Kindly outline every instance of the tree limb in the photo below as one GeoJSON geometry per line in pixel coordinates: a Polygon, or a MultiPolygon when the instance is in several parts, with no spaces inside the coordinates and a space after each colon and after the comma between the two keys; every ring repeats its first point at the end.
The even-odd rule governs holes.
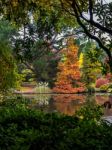
{"type": "Polygon", "coordinates": [[[101,25],[97,22],[96,23],[93,19],[93,14],[92,9],[93,7],[92,0],[89,0],[89,9],[90,15],[90,19],[85,18],[81,11],[79,6],[77,2],[75,1],[73,1],[72,5],[73,11],[75,7],[76,10],[77,8],[77,16],[81,17],[83,19],[85,19],[83,20],[90,24],[105,32],[109,34],[110,35],[112,35],[112,30],[105,27],[101,25]],[[80,16],[79,15],[80,13],[80,16]]]}
{"type": "Polygon", "coordinates": [[[93,18],[93,4],[92,0],[89,0],[89,7],[90,19],[92,22],[93,18]]]}
{"type": "Polygon", "coordinates": [[[92,39],[93,39],[98,42],[99,46],[105,51],[109,58],[110,59],[112,59],[111,57],[111,53],[109,49],[103,45],[99,38],[93,35],[88,31],[86,27],[82,22],[78,14],[76,5],[73,3],[75,3],[73,0],[72,7],[74,11],[75,15],[75,16],[79,25],[82,27],[87,36],[91,38],[92,39]]]}

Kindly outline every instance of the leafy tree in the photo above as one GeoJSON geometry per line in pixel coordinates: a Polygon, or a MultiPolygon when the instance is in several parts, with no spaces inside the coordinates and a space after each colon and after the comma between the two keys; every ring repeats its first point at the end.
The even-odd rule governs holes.
{"type": "Polygon", "coordinates": [[[111,13],[112,6],[112,2],[108,3],[102,0],[96,1],[98,0],[87,0],[86,2],[83,0],[61,0],[62,5],[63,9],[71,14],[76,19],[78,24],[82,27],[84,33],[90,38],[96,41],[99,45],[106,53],[108,57],[108,63],[110,67],[110,68],[112,72],[112,57],[111,53],[112,41],[111,35],[112,37],[112,31],[111,27],[112,23],[112,11],[111,13]]]}
{"type": "Polygon", "coordinates": [[[73,44],[73,39],[69,39],[68,42],[68,48],[64,49],[61,53],[62,53],[62,58],[58,65],[58,69],[59,71],[57,75],[57,80],[55,84],[55,86],[53,90],[54,92],[63,93],[71,93],[80,92],[84,91],[84,85],[85,84],[81,83],[81,77],[79,68],[78,53],[78,48],[77,46],[73,44]]]}
{"type": "Polygon", "coordinates": [[[66,16],[60,16],[62,10],[58,9],[52,10],[52,12],[50,15],[48,9],[47,11],[42,8],[39,8],[40,13],[38,14],[38,18],[36,18],[33,22],[33,24],[29,23],[24,25],[23,28],[23,32],[20,36],[15,39],[14,46],[14,56],[18,59],[20,63],[24,64],[26,68],[30,69],[35,75],[36,80],[39,81],[48,81],[51,87],[53,85],[57,71],[57,63],[59,60],[58,54],[61,49],[66,46],[65,38],[66,38],[72,34],[72,32],[76,32],[69,29],[73,26],[72,18],[69,27],[66,21],[66,16]]]}
{"type": "Polygon", "coordinates": [[[97,50],[96,44],[93,42],[89,43],[91,42],[88,42],[83,50],[80,56],[80,69],[81,67],[83,81],[84,81],[86,86],[88,90],[91,90],[95,88],[95,83],[97,78],[101,77],[102,73],[102,67],[103,69],[102,64],[104,62],[101,62],[103,58],[103,52],[100,50],[101,51],[97,50]]]}
{"type": "MultiPolygon", "coordinates": [[[[22,68],[27,68],[31,70],[34,75],[34,77],[36,80],[37,81],[45,81],[49,82],[50,86],[52,86],[54,78],[56,75],[56,73],[57,69],[56,69],[59,58],[56,58],[57,54],[55,54],[56,52],[51,49],[53,48],[49,48],[48,44],[44,40],[38,39],[37,40],[37,41],[32,40],[30,37],[26,37],[25,39],[17,39],[14,48],[14,55],[15,57],[22,66],[25,66],[22,68]]],[[[21,70],[20,71],[21,73],[21,70]]]]}
{"type": "MultiPolygon", "coordinates": [[[[112,16],[111,12],[112,6],[112,2],[108,3],[104,3],[106,2],[102,0],[96,1],[98,0],[87,0],[85,3],[85,0],[49,0],[49,2],[46,0],[28,0],[24,1],[20,0],[21,1],[15,0],[9,1],[5,0],[1,0],[0,14],[4,17],[19,24],[24,25],[28,23],[30,19],[29,18],[30,11],[36,20],[38,20],[40,12],[39,9],[44,10],[49,14],[53,14],[51,13],[56,12],[57,9],[60,10],[60,14],[59,14],[57,19],[59,19],[60,21],[60,16],[64,16],[64,20],[62,19],[61,18],[61,22],[58,27],[60,27],[61,23],[65,22],[65,19],[69,26],[70,24],[71,26],[71,21],[74,17],[75,26],[78,22],[79,26],[83,29],[84,34],[85,34],[90,38],[98,42],[99,46],[105,51],[109,59],[108,58],[108,63],[112,71],[112,58],[111,53],[112,37],[111,39],[112,33],[111,27],[112,21],[112,16]]],[[[43,16],[43,20],[45,19],[43,16]]]]}
{"type": "MultiPolygon", "coordinates": [[[[73,23],[73,20],[71,16],[69,16],[70,18],[68,19],[68,16],[66,12],[63,12],[63,11],[60,6],[60,1],[58,0],[48,0],[50,1],[44,0],[28,0],[24,1],[20,0],[21,1],[15,0],[9,1],[5,0],[1,0],[0,6],[1,4],[0,10],[0,14],[7,19],[15,23],[20,26],[24,24],[24,25],[28,23],[30,21],[31,13],[34,19],[34,20],[38,20],[41,13],[42,14],[44,10],[48,15],[53,14],[54,14],[55,11],[57,15],[57,10],[59,10],[58,18],[55,18],[54,16],[54,21],[58,19],[59,19],[61,23],[58,24],[59,29],[61,25],[62,22],[62,24],[66,22],[67,23],[70,25],[73,23]]],[[[44,15],[43,14],[43,23],[46,19],[44,15]]]]}
{"type": "Polygon", "coordinates": [[[14,58],[13,58],[11,45],[9,40],[11,39],[11,35],[13,32],[14,31],[10,24],[6,21],[2,20],[0,22],[0,90],[3,91],[8,90],[8,89],[17,85],[17,81],[16,83],[18,77],[17,68],[17,66],[16,66],[14,58]]]}
{"type": "Polygon", "coordinates": [[[105,78],[98,78],[100,79],[96,80],[96,88],[99,88],[103,85],[105,85],[109,83],[109,80],[105,78]]]}

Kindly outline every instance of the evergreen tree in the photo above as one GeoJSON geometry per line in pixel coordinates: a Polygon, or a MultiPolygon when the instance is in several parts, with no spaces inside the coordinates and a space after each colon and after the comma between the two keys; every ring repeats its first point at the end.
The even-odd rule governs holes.
{"type": "Polygon", "coordinates": [[[62,56],[62,58],[58,65],[58,69],[59,71],[57,75],[57,82],[55,84],[55,88],[53,90],[54,92],[65,93],[73,93],[80,92],[84,91],[84,85],[85,84],[81,83],[81,76],[79,67],[78,54],[78,47],[75,45],[74,44],[72,39],[69,39],[68,42],[68,48],[62,50],[61,54],[62,56]]]}

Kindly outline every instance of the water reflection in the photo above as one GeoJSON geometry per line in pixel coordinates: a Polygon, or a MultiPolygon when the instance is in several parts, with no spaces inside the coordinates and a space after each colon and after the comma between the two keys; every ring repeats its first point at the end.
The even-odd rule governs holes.
{"type": "Polygon", "coordinates": [[[112,95],[104,94],[106,95],[96,95],[96,100],[97,104],[103,105],[105,109],[104,110],[104,115],[107,116],[112,116],[112,95]]]}
{"type": "MultiPolygon", "coordinates": [[[[104,94],[96,94],[92,95],[82,94],[59,94],[55,95],[45,94],[36,94],[34,95],[22,95],[24,96],[30,99],[31,99],[30,106],[31,107],[37,109],[39,109],[43,111],[50,112],[58,112],[69,115],[72,115],[78,110],[86,104],[91,104],[89,105],[98,104],[104,106],[105,102],[109,102],[112,106],[112,95],[104,94]]],[[[106,116],[111,115],[112,115],[112,108],[110,109],[109,109],[106,107],[105,106],[104,112],[106,116]]]]}
{"type": "Polygon", "coordinates": [[[55,108],[57,111],[65,114],[72,115],[76,112],[75,111],[79,110],[79,108],[85,103],[85,99],[87,97],[84,95],[76,95],[70,94],[67,94],[63,95],[54,95],[52,96],[53,104],[55,108]]]}

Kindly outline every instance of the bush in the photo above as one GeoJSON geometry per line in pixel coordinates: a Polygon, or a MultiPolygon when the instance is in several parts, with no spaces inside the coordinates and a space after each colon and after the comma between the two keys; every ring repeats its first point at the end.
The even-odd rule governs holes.
{"type": "Polygon", "coordinates": [[[101,86],[100,86],[99,90],[105,92],[112,92],[112,83],[109,83],[105,84],[101,86]]]}
{"type": "Polygon", "coordinates": [[[26,102],[26,101],[19,97],[18,104],[13,98],[13,100],[9,100],[3,104],[1,104],[0,111],[0,149],[3,150],[7,150],[5,149],[12,150],[38,150],[36,149],[43,150],[73,150],[71,149],[80,150],[85,150],[83,149],[90,150],[110,150],[112,149],[112,145],[110,144],[112,139],[112,125],[108,126],[105,122],[101,121],[102,110],[100,106],[92,105],[94,106],[84,106],[80,111],[75,114],[77,115],[70,116],[54,113],[44,113],[37,110],[31,110],[28,106],[26,102]]]}
{"type": "Polygon", "coordinates": [[[106,92],[108,90],[109,86],[108,84],[103,84],[105,85],[100,86],[100,90],[106,92]]]}
{"type": "Polygon", "coordinates": [[[96,88],[100,88],[101,86],[109,83],[109,80],[105,78],[99,78],[98,80],[97,78],[96,84],[96,88]]]}

